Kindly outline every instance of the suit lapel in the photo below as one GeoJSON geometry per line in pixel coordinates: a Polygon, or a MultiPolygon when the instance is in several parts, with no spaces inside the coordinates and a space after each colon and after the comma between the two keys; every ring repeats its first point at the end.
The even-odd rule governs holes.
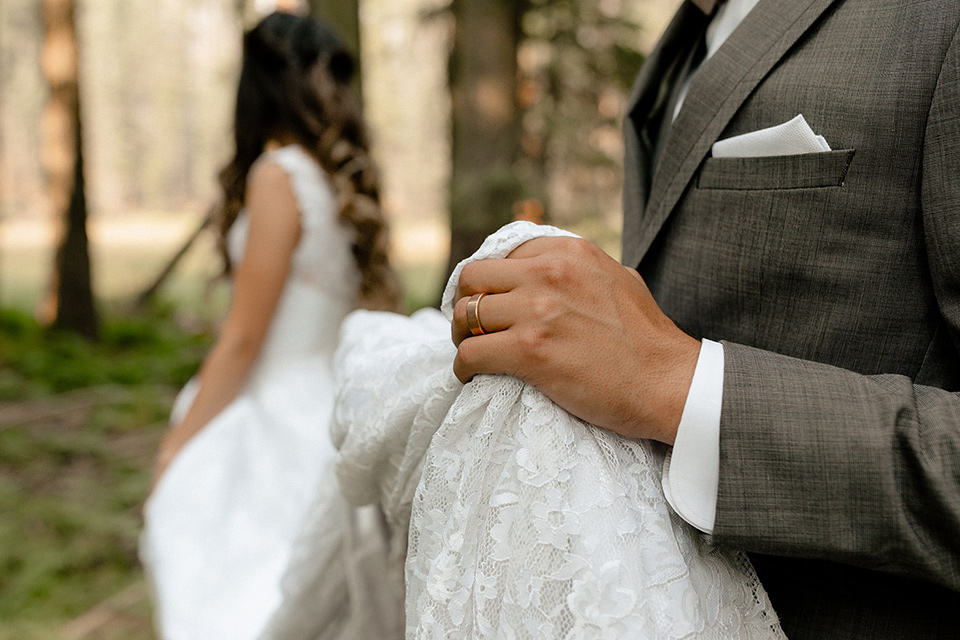
{"type": "Polygon", "coordinates": [[[637,245],[641,221],[641,214],[648,200],[654,159],[654,145],[663,113],[670,99],[679,66],[703,35],[710,19],[688,1],[681,5],[654,49],[645,61],[635,82],[628,100],[624,125],[625,158],[624,165],[629,170],[624,177],[624,217],[622,239],[624,257],[637,245]]]}
{"type": "MultiPolygon", "coordinates": [[[[784,1],[762,0],[717,52],[701,66],[693,78],[682,108],[663,143],[663,151],[653,177],[644,214],[629,243],[625,242],[623,262],[630,266],[636,266],[673,210],[703,159],[740,107],[766,75],[797,41],[836,0],[798,0],[784,1]]],[[[641,91],[636,93],[638,107],[644,97],[641,91]]],[[[627,215],[638,215],[638,209],[627,210],[627,215]]],[[[631,199],[625,193],[625,204],[631,199]]]]}

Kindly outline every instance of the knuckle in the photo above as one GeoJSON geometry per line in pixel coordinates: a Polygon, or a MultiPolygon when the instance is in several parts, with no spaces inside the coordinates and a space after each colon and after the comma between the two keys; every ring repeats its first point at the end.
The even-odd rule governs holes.
{"type": "Polygon", "coordinates": [[[456,302],[453,309],[453,321],[454,325],[466,325],[466,309],[468,298],[464,296],[459,298],[456,302]]]}
{"type": "Polygon", "coordinates": [[[543,360],[548,340],[547,334],[538,326],[532,326],[521,332],[516,336],[518,352],[522,354],[523,358],[534,364],[543,360]]]}
{"type": "Polygon", "coordinates": [[[480,267],[476,261],[465,265],[461,270],[458,281],[458,291],[462,294],[471,290],[476,279],[476,270],[480,267]]]}
{"type": "Polygon", "coordinates": [[[543,259],[538,266],[538,272],[543,282],[547,285],[553,287],[559,287],[563,286],[569,281],[571,273],[571,268],[565,257],[560,256],[543,259]]]}
{"type": "Polygon", "coordinates": [[[611,258],[598,246],[594,243],[581,238],[571,239],[567,252],[571,259],[571,263],[575,264],[582,261],[593,261],[609,259],[611,258]]]}
{"type": "Polygon", "coordinates": [[[458,344],[456,358],[464,368],[472,368],[474,364],[474,360],[476,356],[477,350],[474,346],[474,340],[467,339],[458,344]]]}
{"type": "Polygon", "coordinates": [[[568,303],[569,290],[544,288],[532,294],[526,302],[527,310],[525,317],[530,323],[530,328],[545,335],[556,326],[556,322],[563,316],[564,309],[568,303]]]}
{"type": "Polygon", "coordinates": [[[537,295],[532,297],[528,303],[530,312],[535,319],[536,324],[531,330],[538,333],[542,333],[541,324],[548,321],[556,315],[557,302],[551,297],[547,295],[537,295]]]}
{"type": "Polygon", "coordinates": [[[596,255],[600,250],[595,244],[581,238],[571,239],[572,251],[579,255],[596,255]]]}
{"type": "Polygon", "coordinates": [[[473,377],[466,368],[458,356],[454,359],[453,368],[454,374],[460,382],[465,384],[473,377]]]}
{"type": "Polygon", "coordinates": [[[607,256],[601,249],[591,242],[581,239],[570,239],[569,245],[565,248],[565,252],[569,257],[572,264],[595,261],[601,256],[607,256]]]}

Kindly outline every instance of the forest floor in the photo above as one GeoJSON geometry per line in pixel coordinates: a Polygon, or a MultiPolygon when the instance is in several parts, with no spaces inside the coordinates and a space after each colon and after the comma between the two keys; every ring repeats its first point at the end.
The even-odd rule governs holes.
{"type": "MultiPolygon", "coordinates": [[[[0,640],[153,640],[150,600],[137,557],[142,505],[149,486],[152,462],[176,392],[194,373],[215,336],[217,321],[227,306],[226,288],[207,286],[219,266],[212,234],[202,236],[161,290],[160,301],[146,310],[134,311],[130,302],[156,275],[197,225],[196,216],[145,215],[131,221],[117,220],[90,226],[95,286],[103,315],[103,335],[98,343],[42,328],[30,315],[53,263],[52,230],[39,222],[3,223],[0,235],[0,515],[0,640]]],[[[414,225],[399,232],[404,249],[397,261],[411,310],[431,303],[438,297],[446,235],[429,226],[414,225]]]]}
{"type": "Polygon", "coordinates": [[[102,339],[97,343],[42,328],[28,315],[14,311],[0,311],[0,513],[5,515],[0,521],[0,640],[150,640],[153,636],[148,595],[137,558],[142,503],[149,486],[152,462],[175,392],[194,372],[212,340],[212,332],[181,327],[172,311],[156,311],[104,322],[102,339]]]}

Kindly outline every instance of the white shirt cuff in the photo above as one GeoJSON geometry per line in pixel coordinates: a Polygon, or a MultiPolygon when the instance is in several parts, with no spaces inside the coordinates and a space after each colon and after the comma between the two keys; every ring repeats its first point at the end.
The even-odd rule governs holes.
{"type": "Polygon", "coordinates": [[[723,388],[724,359],[723,346],[719,343],[703,339],[699,356],[678,429],[674,446],[665,459],[662,480],[665,497],[670,506],[688,523],[707,534],[713,534],[716,511],[719,462],[719,438],[723,388]]]}

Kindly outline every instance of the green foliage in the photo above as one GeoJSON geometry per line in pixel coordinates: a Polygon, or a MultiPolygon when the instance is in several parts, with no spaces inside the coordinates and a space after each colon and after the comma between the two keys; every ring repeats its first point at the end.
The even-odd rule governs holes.
{"type": "MultiPolygon", "coordinates": [[[[198,366],[211,341],[210,335],[190,335],[177,327],[169,313],[159,312],[139,318],[116,318],[105,322],[102,342],[91,343],[70,334],[47,331],[21,312],[1,311],[0,320],[0,478],[0,589],[0,638],[59,638],[66,622],[139,583],[140,575],[136,552],[142,502],[148,490],[152,462],[175,392],[198,366]]],[[[97,637],[152,638],[145,592],[125,609],[122,633],[97,637]]]]}
{"type": "Polygon", "coordinates": [[[116,318],[105,323],[100,342],[92,343],[70,332],[53,331],[40,326],[29,316],[19,311],[3,310],[0,314],[0,400],[18,400],[38,398],[79,388],[113,384],[138,385],[158,383],[181,386],[194,372],[213,339],[209,334],[191,335],[177,327],[168,311],[155,311],[151,316],[116,318]]]}

